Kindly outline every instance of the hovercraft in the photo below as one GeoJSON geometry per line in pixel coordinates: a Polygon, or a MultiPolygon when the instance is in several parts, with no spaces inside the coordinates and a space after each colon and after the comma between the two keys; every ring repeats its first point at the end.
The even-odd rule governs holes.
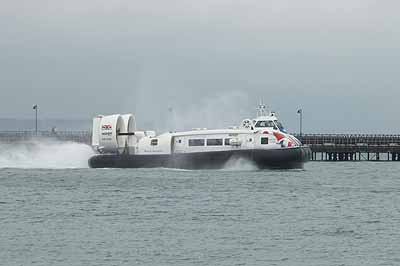
{"type": "Polygon", "coordinates": [[[121,115],[98,116],[93,119],[92,146],[97,154],[89,159],[89,166],[93,168],[152,168],[159,167],[189,169],[217,169],[224,168],[231,160],[243,159],[252,163],[260,169],[269,168],[302,168],[304,163],[309,160],[311,153],[310,147],[304,145],[295,137],[287,132],[277,118],[274,112],[267,112],[265,105],[260,104],[257,118],[243,120],[239,126],[226,129],[207,129],[203,128],[180,132],[169,132],[158,135],[153,131],[143,131],[137,130],[135,117],[131,114],[121,115]]]}

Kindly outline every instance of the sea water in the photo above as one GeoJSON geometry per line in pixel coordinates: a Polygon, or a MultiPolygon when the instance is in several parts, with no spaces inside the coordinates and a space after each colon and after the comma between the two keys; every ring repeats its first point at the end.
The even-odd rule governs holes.
{"type": "Polygon", "coordinates": [[[81,154],[64,159],[47,157],[51,164],[33,163],[35,152],[22,149],[0,153],[0,265],[308,265],[400,265],[400,162],[311,162],[306,164],[304,170],[258,170],[243,163],[223,170],[192,171],[171,169],[86,169],[82,153],[90,153],[82,146],[73,146],[81,154]],[[21,150],[24,155],[12,160],[21,150]]]}

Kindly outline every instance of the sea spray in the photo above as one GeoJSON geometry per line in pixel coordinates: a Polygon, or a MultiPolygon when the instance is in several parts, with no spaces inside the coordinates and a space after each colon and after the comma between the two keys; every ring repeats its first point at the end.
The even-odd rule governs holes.
{"type": "Polygon", "coordinates": [[[256,110],[253,111],[249,106],[251,107],[252,101],[248,94],[240,91],[228,91],[230,92],[219,93],[201,99],[188,105],[170,107],[168,112],[164,112],[165,129],[175,131],[180,131],[189,130],[193,128],[224,128],[230,126],[237,126],[243,118],[254,115],[256,110]]]}
{"type": "Polygon", "coordinates": [[[60,141],[45,139],[40,139],[36,140],[30,140],[22,142],[8,143],[0,143],[0,168],[79,168],[88,168],[88,160],[94,153],[91,147],[85,144],[80,143],[60,141]]]}
{"type": "Polygon", "coordinates": [[[224,165],[223,169],[225,170],[240,171],[251,171],[258,170],[258,167],[251,161],[244,158],[238,157],[233,157],[228,160],[228,162],[224,165]]]}

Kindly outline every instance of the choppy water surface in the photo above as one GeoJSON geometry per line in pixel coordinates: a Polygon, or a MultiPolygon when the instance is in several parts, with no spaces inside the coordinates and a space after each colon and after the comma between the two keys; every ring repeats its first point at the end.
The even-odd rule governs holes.
{"type": "Polygon", "coordinates": [[[278,171],[231,170],[211,171],[189,171],[165,169],[102,170],[86,169],[0,169],[0,265],[400,265],[400,163],[391,162],[367,163],[308,163],[304,170],[278,171]]]}

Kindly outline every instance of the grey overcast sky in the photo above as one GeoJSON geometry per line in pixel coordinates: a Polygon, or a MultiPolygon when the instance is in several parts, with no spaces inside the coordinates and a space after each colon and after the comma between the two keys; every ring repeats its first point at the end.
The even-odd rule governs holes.
{"type": "Polygon", "coordinates": [[[51,118],[90,118],[96,114],[135,112],[139,125],[151,124],[158,128],[168,127],[168,123],[177,127],[209,127],[235,123],[255,113],[255,106],[260,99],[277,112],[290,131],[297,131],[298,116],[295,111],[301,107],[304,111],[305,132],[332,132],[400,133],[400,56],[400,2],[387,0],[237,0],[171,0],[165,1],[111,0],[0,0],[0,117],[17,118],[32,117],[32,104],[39,103],[41,116],[51,118]],[[168,107],[173,107],[173,111],[168,113],[168,107]]]}

